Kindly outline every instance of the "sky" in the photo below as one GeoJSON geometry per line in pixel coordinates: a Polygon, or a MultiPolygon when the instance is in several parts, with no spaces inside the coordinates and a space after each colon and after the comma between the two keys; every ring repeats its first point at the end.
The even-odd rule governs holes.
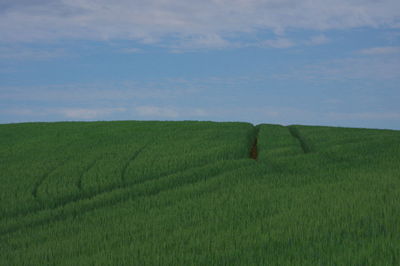
{"type": "Polygon", "coordinates": [[[45,121],[162,120],[190,120],[241,121],[254,123],[295,124],[394,129],[400,129],[400,0],[390,0],[185,0],[0,0],[0,123],[45,121]]]}

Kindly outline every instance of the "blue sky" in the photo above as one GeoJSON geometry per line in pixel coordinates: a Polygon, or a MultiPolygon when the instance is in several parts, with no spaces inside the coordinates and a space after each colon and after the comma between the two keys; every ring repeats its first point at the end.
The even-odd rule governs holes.
{"type": "Polygon", "coordinates": [[[185,0],[108,1],[102,0],[0,0],[0,123],[37,121],[116,120],[189,120],[240,121],[256,123],[300,124],[400,129],[400,1],[390,0],[375,1],[365,0],[296,1],[292,0],[207,0],[203,1],[185,0]]]}

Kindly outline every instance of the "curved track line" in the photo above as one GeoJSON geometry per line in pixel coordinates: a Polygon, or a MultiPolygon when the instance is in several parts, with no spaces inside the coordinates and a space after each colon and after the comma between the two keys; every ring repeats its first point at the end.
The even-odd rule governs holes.
{"type": "Polygon", "coordinates": [[[292,136],[293,137],[298,140],[301,147],[304,153],[310,153],[312,151],[311,148],[304,139],[298,130],[298,129],[293,126],[289,126],[287,127],[289,131],[292,136]]]}
{"type": "Polygon", "coordinates": [[[87,166],[82,172],[79,177],[76,183],[76,187],[81,191],[82,191],[82,181],[84,174],[88,172],[92,168],[93,168],[96,163],[101,157],[101,156],[95,159],[89,164],[87,166]]]}
{"type": "MultiPolygon", "coordinates": [[[[108,193],[119,189],[126,190],[124,194],[120,195],[119,199],[110,200],[103,202],[95,202],[92,204],[88,203],[88,205],[78,212],[74,210],[70,210],[67,212],[61,211],[54,215],[46,217],[41,218],[35,221],[20,223],[16,225],[11,225],[4,229],[0,231],[0,236],[6,235],[27,227],[31,227],[43,225],[48,223],[62,220],[73,215],[74,217],[91,211],[102,207],[112,206],[120,203],[130,198],[134,199],[147,196],[153,196],[165,191],[168,191],[177,188],[177,187],[192,184],[204,179],[203,177],[201,178],[197,178],[193,180],[189,180],[183,183],[176,183],[171,185],[164,189],[160,189],[156,186],[148,191],[140,193],[132,197],[126,196],[132,193],[129,191],[133,186],[125,187],[119,187],[115,188],[83,198],[71,201],[57,207],[51,209],[55,210],[61,208],[69,204],[83,200],[93,198],[102,194],[108,193]]],[[[167,177],[191,170],[194,168],[190,168],[183,170],[179,171],[159,177],[155,179],[147,180],[148,181],[154,181],[161,178],[167,178],[167,177]]],[[[239,167],[227,172],[219,172],[210,176],[206,178],[208,179],[213,178],[220,175],[235,171],[243,167],[239,167]]],[[[214,163],[210,163],[203,166],[195,167],[196,168],[201,168],[214,163]]]]}
{"type": "Polygon", "coordinates": [[[132,155],[127,161],[122,168],[121,173],[121,182],[124,183],[125,181],[126,172],[128,167],[140,154],[146,147],[150,145],[150,141],[149,143],[147,143],[140,148],[134,153],[132,155]]]}
{"type": "MultiPolygon", "coordinates": [[[[33,186],[31,193],[34,199],[37,200],[38,198],[38,190],[46,178],[58,168],[63,166],[65,164],[70,160],[70,157],[67,157],[67,158],[49,171],[43,175],[42,176],[33,186]]],[[[67,147],[71,145],[74,141],[71,141],[66,144],[59,146],[56,150],[57,153],[59,150],[62,150],[62,147],[67,147]]]]}
{"type": "Polygon", "coordinates": [[[2,218],[13,218],[17,217],[25,216],[37,213],[41,211],[45,211],[54,210],[58,208],[61,208],[69,204],[93,198],[97,196],[112,192],[115,190],[127,188],[156,180],[168,176],[186,172],[194,168],[198,168],[205,167],[216,162],[209,162],[204,164],[191,167],[186,169],[182,169],[156,177],[150,177],[143,180],[138,180],[131,182],[115,184],[107,187],[102,188],[100,191],[88,192],[80,194],[73,195],[63,199],[63,198],[56,199],[56,203],[51,206],[47,206],[43,205],[37,208],[32,208],[32,209],[3,216],[2,218]]]}
{"type": "Polygon", "coordinates": [[[47,172],[39,178],[39,179],[33,186],[31,193],[34,199],[37,199],[38,194],[37,196],[38,190],[39,188],[47,177],[60,167],[66,163],[64,162],[54,167],[49,171],[47,172]]]}

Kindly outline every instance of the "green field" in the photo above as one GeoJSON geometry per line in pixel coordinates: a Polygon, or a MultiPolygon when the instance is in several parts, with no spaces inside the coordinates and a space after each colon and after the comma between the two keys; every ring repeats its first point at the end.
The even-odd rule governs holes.
{"type": "Polygon", "coordinates": [[[0,265],[271,265],[400,265],[400,131],[307,126],[253,125],[248,123],[119,121],[121,122],[73,122],[8,124],[0,125],[0,265]]]}

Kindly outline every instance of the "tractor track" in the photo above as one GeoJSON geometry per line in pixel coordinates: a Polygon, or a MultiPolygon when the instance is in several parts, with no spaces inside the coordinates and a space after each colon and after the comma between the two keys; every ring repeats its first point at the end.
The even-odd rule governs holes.
{"type": "MultiPolygon", "coordinates": [[[[184,185],[189,185],[197,182],[205,178],[201,176],[192,180],[190,179],[182,179],[183,182],[179,182],[168,185],[165,189],[161,189],[156,185],[152,188],[146,189],[142,192],[132,192],[133,186],[153,182],[175,175],[180,174],[184,175],[185,173],[190,171],[194,168],[203,168],[216,163],[214,162],[179,171],[143,181],[130,184],[129,185],[123,184],[105,189],[103,191],[79,197],[57,205],[51,208],[45,208],[26,213],[24,217],[19,218],[18,224],[11,224],[0,230],[0,237],[7,235],[28,227],[32,227],[44,225],[53,222],[64,220],[69,217],[75,217],[100,208],[111,206],[121,203],[129,199],[134,199],[147,196],[153,196],[165,191],[168,191],[184,185]],[[93,198],[110,195],[108,194],[119,190],[122,192],[115,197],[108,199],[99,200],[99,202],[90,202],[93,198]],[[34,221],[22,221],[26,216],[39,214],[43,211],[57,212],[53,214],[50,213],[41,217],[32,217],[34,221]],[[75,203],[79,204],[81,201],[83,205],[77,210],[71,205],[75,203]]],[[[213,178],[227,172],[217,172],[217,173],[210,175],[207,179],[213,178]]],[[[231,170],[236,171],[237,169],[231,170]]]]}
{"type": "Polygon", "coordinates": [[[253,126],[254,130],[252,139],[253,137],[252,145],[250,149],[250,158],[254,160],[257,160],[258,158],[258,148],[257,143],[258,145],[259,130],[259,126],[253,126]]]}
{"type": "Polygon", "coordinates": [[[289,126],[287,127],[289,131],[293,138],[297,139],[301,147],[301,148],[305,154],[310,153],[312,150],[310,146],[309,146],[307,142],[296,127],[292,126],[289,126]]]}

